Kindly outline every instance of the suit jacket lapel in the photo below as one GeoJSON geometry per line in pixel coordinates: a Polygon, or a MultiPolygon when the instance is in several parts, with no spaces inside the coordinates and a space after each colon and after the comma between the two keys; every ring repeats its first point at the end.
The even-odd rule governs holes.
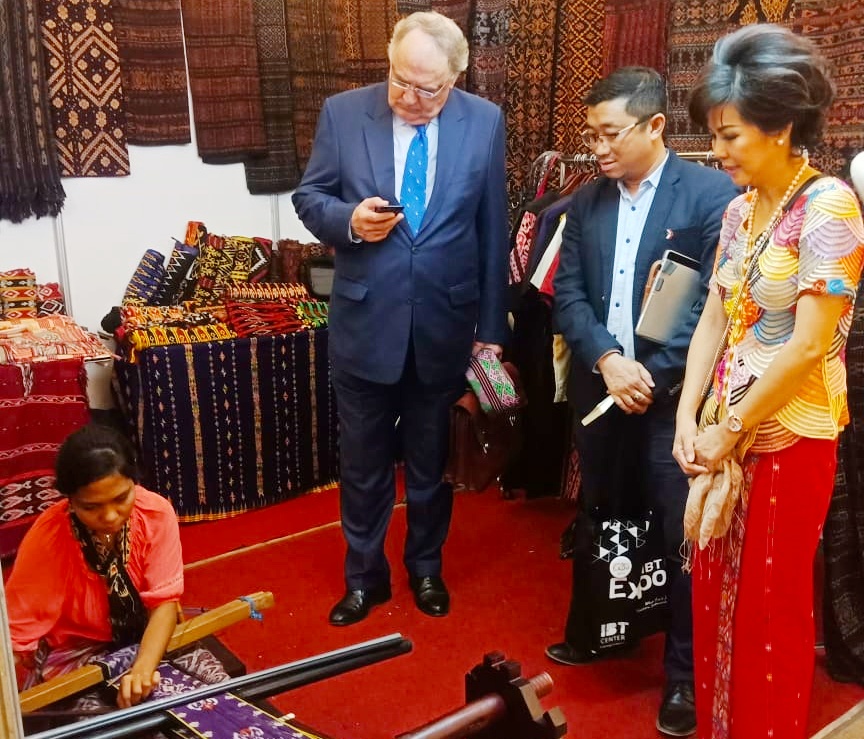
{"type": "Polygon", "coordinates": [[[633,312],[634,322],[638,319],[644,291],[651,265],[660,258],[668,246],[665,239],[666,228],[670,221],[670,214],[676,199],[676,194],[680,175],[678,158],[670,150],[669,155],[645,224],[637,253],[635,268],[633,298],[633,312]]]}
{"type": "Polygon", "coordinates": [[[364,123],[364,134],[367,147],[367,151],[378,194],[392,203],[399,201],[394,192],[395,188],[395,173],[393,143],[393,123],[392,112],[387,102],[386,88],[382,85],[383,94],[375,87],[376,94],[371,105],[367,108],[364,123]]]}
{"type": "Polygon", "coordinates": [[[605,188],[598,198],[595,224],[596,222],[599,233],[596,242],[599,246],[601,270],[601,283],[606,302],[603,306],[603,317],[604,323],[608,315],[608,301],[613,279],[614,259],[616,243],[618,211],[620,195],[615,180],[607,179],[605,183],[605,188]]]}

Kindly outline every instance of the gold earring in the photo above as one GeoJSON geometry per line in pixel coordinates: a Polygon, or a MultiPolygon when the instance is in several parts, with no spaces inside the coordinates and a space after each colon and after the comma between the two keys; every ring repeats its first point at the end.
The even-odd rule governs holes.
{"type": "Polygon", "coordinates": [[[776,145],[783,145],[784,143],[784,139],[780,138],[782,139],[777,139],[776,143],[778,144],[776,145]]]}

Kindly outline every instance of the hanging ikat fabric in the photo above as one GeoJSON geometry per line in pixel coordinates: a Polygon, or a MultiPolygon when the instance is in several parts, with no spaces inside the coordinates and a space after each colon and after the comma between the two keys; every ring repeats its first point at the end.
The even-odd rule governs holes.
{"type": "Polygon", "coordinates": [[[179,0],[113,0],[125,106],[128,143],[146,145],[184,144],[190,142],[190,126],[187,82],[179,0]]]}
{"type": "Polygon", "coordinates": [[[53,116],[54,131],[62,176],[80,177],[129,175],[129,164],[125,128],[124,101],[111,0],[45,0],[41,3],[42,25],[42,42],[46,63],[49,103],[53,116]]]}

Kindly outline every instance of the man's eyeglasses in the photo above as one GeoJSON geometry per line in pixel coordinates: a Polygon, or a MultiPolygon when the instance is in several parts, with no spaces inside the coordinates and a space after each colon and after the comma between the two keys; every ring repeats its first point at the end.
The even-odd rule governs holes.
{"type": "Polygon", "coordinates": [[[655,114],[650,114],[640,118],[636,121],[623,128],[613,133],[597,133],[591,130],[585,130],[580,135],[583,143],[588,147],[592,149],[596,148],[599,143],[603,143],[610,147],[612,147],[621,142],[631,130],[649,120],[655,114]]]}
{"type": "Polygon", "coordinates": [[[428,100],[434,99],[438,96],[451,84],[450,79],[439,88],[433,91],[410,84],[390,75],[389,80],[391,85],[402,91],[412,91],[417,97],[428,100]]]}

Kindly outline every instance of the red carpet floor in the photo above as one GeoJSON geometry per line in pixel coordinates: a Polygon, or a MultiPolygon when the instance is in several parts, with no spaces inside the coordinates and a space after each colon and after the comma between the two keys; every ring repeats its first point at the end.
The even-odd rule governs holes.
{"type": "MultiPolygon", "coordinates": [[[[405,524],[404,508],[395,510],[387,550],[393,572],[393,601],[374,609],[368,619],[352,627],[334,628],[327,623],[328,610],[343,592],[341,568],[344,546],[338,524],[338,495],[333,489],[224,521],[183,526],[182,533],[188,570],[185,605],[210,607],[251,591],[273,590],[277,607],[266,612],[263,623],[251,622],[229,628],[221,637],[253,671],[397,632],[414,642],[413,653],[280,695],[272,701],[283,710],[336,739],[386,739],[413,728],[464,704],[463,676],[487,651],[498,650],[522,664],[524,677],[548,670],[556,685],[543,702],[544,708],[559,706],[565,713],[572,739],[654,739],[660,736],[654,728],[662,681],[662,637],[647,639],[633,655],[577,668],[552,664],[543,654],[545,645],[560,640],[568,601],[569,563],[557,558],[558,536],[571,514],[560,500],[503,500],[495,492],[457,495],[452,531],[445,552],[445,577],[452,594],[451,615],[434,620],[415,608],[401,563],[405,524]],[[271,539],[275,541],[245,551],[235,549],[271,539]]],[[[819,659],[810,724],[812,734],[864,698],[862,688],[834,683],[827,676],[819,659]]]]}

